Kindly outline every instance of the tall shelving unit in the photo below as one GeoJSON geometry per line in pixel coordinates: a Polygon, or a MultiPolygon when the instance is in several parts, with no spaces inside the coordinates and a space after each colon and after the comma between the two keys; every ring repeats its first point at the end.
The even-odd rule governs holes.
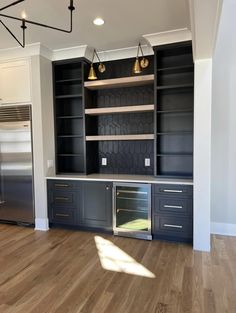
{"type": "Polygon", "coordinates": [[[84,62],[80,60],[75,60],[73,61],[62,61],[53,63],[54,87],[54,106],[55,128],[56,161],[56,169],[58,174],[85,173],[86,171],[85,142],[84,138],[85,134],[85,126],[83,100],[84,96],[83,89],[83,82],[84,62]]]}
{"type": "Polygon", "coordinates": [[[169,177],[192,178],[193,174],[193,106],[194,84],[194,69],[192,53],[192,47],[191,42],[185,42],[183,43],[173,44],[161,46],[155,48],[155,136],[155,146],[154,150],[155,156],[155,175],[161,177],[169,177]]]}
{"type": "Polygon", "coordinates": [[[100,75],[99,79],[95,81],[86,81],[84,85],[85,89],[86,140],[87,151],[93,151],[93,156],[87,156],[88,167],[90,165],[90,171],[101,173],[138,174],[148,174],[153,175],[153,151],[154,129],[153,123],[154,101],[154,88],[153,57],[150,56],[151,66],[139,75],[132,75],[132,69],[134,58],[130,59],[106,62],[106,72],[100,75]],[[151,159],[151,167],[145,167],[145,158],[151,159]],[[102,166],[102,158],[106,158],[108,162],[106,166],[102,166]]]}

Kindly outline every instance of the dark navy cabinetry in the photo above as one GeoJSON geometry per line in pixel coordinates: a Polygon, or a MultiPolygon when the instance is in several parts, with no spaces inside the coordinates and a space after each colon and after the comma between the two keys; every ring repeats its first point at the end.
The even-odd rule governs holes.
{"type": "Polygon", "coordinates": [[[48,207],[49,223],[57,225],[64,225],[79,226],[82,228],[93,228],[111,231],[112,227],[112,184],[105,182],[90,182],[84,181],[78,182],[63,180],[48,180],[48,207]]]}
{"type": "Polygon", "coordinates": [[[81,220],[84,226],[91,227],[102,228],[108,230],[112,230],[112,184],[104,182],[84,182],[83,185],[83,200],[82,198],[83,203],[81,213],[81,220]]]}
{"type": "Polygon", "coordinates": [[[193,190],[192,186],[164,184],[153,185],[152,200],[152,227],[154,238],[170,240],[177,241],[192,242],[193,234],[193,190]]]}

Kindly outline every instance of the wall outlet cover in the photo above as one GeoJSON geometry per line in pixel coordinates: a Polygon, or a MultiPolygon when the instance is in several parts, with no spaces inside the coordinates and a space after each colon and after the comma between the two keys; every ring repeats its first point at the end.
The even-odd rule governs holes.
{"type": "Polygon", "coordinates": [[[102,166],[107,166],[107,158],[102,158],[102,166]]]}
{"type": "Polygon", "coordinates": [[[52,160],[47,160],[47,165],[48,169],[54,167],[54,161],[52,160]]]}
{"type": "Polygon", "coordinates": [[[150,158],[145,158],[145,167],[150,167],[150,158]]]}

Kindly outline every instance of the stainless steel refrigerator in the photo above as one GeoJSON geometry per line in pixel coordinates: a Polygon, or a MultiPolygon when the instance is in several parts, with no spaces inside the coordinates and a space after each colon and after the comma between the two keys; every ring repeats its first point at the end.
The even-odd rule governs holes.
{"type": "Polygon", "coordinates": [[[9,107],[0,107],[0,221],[21,223],[24,224],[34,224],[33,186],[32,173],[32,157],[31,124],[31,115],[30,106],[11,106],[9,107]]]}

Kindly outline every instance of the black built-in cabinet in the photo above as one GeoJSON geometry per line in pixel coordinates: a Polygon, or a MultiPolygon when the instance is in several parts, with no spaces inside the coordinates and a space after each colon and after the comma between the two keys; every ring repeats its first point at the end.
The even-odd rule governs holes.
{"type": "Polygon", "coordinates": [[[67,180],[48,180],[47,186],[48,188],[48,202],[49,222],[53,225],[60,225],[79,226],[82,230],[83,228],[90,229],[95,229],[107,231],[112,231],[112,184],[108,182],[69,181],[67,180]]]}
{"type": "Polygon", "coordinates": [[[192,242],[193,236],[193,187],[189,185],[156,184],[152,186],[152,230],[154,238],[175,241],[192,242]]]}
{"type": "Polygon", "coordinates": [[[85,62],[79,59],[78,60],[53,62],[54,90],[54,106],[55,128],[56,163],[56,170],[57,174],[67,174],[86,173],[86,162],[85,139],[84,93],[84,70],[85,62]]]}
{"type": "Polygon", "coordinates": [[[98,77],[97,81],[85,83],[85,107],[86,129],[86,143],[87,151],[93,151],[93,154],[87,154],[87,162],[89,167],[93,173],[118,174],[139,174],[154,175],[154,155],[153,151],[154,133],[154,95],[153,56],[149,56],[150,66],[140,74],[133,75],[132,70],[134,59],[128,59],[105,62],[106,67],[106,71],[102,74],[97,71],[98,77]],[[145,158],[150,158],[150,166],[145,168],[145,158]],[[102,165],[102,158],[107,158],[107,166],[102,165]],[[129,138],[129,134],[137,136],[135,139],[129,138]],[[135,111],[136,107],[141,108],[143,111],[135,111]],[[124,112],[121,112],[123,108],[128,109],[124,112]],[[148,109],[151,104],[153,109],[148,109]],[[112,136],[109,140],[107,136],[112,136]],[[123,136],[120,140],[118,136],[123,136]],[[97,109],[96,112],[91,109],[97,109]],[[135,77],[138,81],[134,81],[135,77]],[[119,112],[115,111],[119,108],[119,112]]]}
{"type": "MultiPolygon", "coordinates": [[[[93,173],[114,174],[145,174],[165,178],[193,178],[193,129],[194,69],[191,42],[179,43],[159,46],[154,48],[154,56],[148,56],[151,65],[140,74],[131,74],[135,58],[105,62],[106,70],[103,74],[97,71],[98,81],[88,81],[89,63],[84,59],[76,59],[53,62],[54,91],[55,140],[56,150],[56,174],[89,174],[93,173]],[[145,166],[145,159],[150,159],[150,166],[145,166]],[[107,161],[107,165],[101,165],[104,157],[107,161]]],[[[112,183],[80,181],[58,181],[48,180],[48,199],[49,219],[51,224],[58,224],[105,230],[112,230],[112,183]]],[[[155,238],[192,242],[192,209],[193,203],[192,186],[173,185],[170,190],[169,186],[153,185],[152,190],[152,231],[155,238]]],[[[98,64],[93,64],[96,69],[98,64]]]]}
{"type": "Polygon", "coordinates": [[[194,69],[192,53],[192,46],[190,42],[159,46],[154,49],[155,53],[155,111],[154,115],[155,123],[155,145],[154,149],[155,157],[155,175],[159,177],[169,177],[192,178],[193,174],[193,125],[194,91],[194,69]]]}

